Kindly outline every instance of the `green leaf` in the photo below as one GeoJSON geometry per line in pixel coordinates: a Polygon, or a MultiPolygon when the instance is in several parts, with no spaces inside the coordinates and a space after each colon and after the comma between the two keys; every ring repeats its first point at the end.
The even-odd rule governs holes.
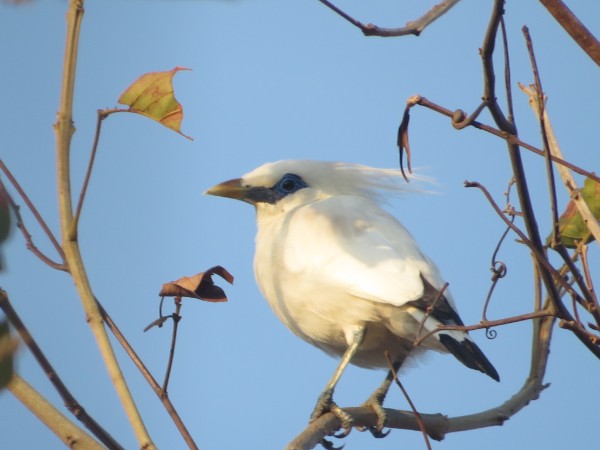
{"type": "MultiPolygon", "coordinates": [[[[573,200],[570,200],[565,210],[559,219],[559,228],[560,240],[565,247],[571,248],[575,248],[579,242],[585,240],[587,243],[593,239],[578,210],[573,200]]],[[[584,185],[580,192],[582,197],[589,207],[596,220],[600,220],[600,184],[589,178],[585,178],[584,185]]],[[[548,242],[551,243],[551,236],[548,236],[548,242]]]]}
{"type": "Polygon", "coordinates": [[[9,333],[8,323],[5,320],[0,323],[0,389],[6,386],[12,377],[13,371],[13,355],[16,349],[16,340],[12,339],[9,333]]]}
{"type": "Polygon", "coordinates": [[[182,133],[180,129],[181,123],[183,116],[183,107],[176,99],[174,95],[174,90],[172,82],[174,75],[181,70],[191,70],[189,69],[180,67],[176,67],[169,71],[147,73],[141,76],[122,93],[118,101],[122,104],[129,106],[129,112],[140,114],[150,118],[160,123],[187,138],[192,140],[192,138],[182,133]]]}

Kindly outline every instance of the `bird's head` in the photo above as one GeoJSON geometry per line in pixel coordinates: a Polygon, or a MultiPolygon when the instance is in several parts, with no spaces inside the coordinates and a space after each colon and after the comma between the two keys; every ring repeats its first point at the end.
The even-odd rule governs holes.
{"type": "Polygon", "coordinates": [[[254,205],[258,211],[284,212],[298,206],[322,199],[338,195],[349,195],[363,197],[375,201],[380,200],[380,191],[384,190],[397,192],[402,190],[400,186],[403,182],[401,173],[397,170],[379,169],[349,163],[306,160],[286,160],[266,164],[241,177],[218,184],[207,190],[206,194],[231,198],[241,200],[254,205]]]}

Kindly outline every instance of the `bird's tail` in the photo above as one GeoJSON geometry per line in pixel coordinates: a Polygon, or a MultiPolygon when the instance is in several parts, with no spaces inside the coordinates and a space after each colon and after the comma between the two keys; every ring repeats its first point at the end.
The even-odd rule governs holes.
{"type": "MultiPolygon", "coordinates": [[[[409,303],[415,308],[408,311],[420,322],[424,324],[424,329],[433,330],[440,325],[465,325],[444,294],[440,296],[440,292],[421,274],[421,279],[424,286],[423,296],[418,300],[409,303]]],[[[483,372],[495,380],[500,381],[499,374],[481,350],[470,338],[466,331],[444,330],[434,334],[435,338],[452,354],[467,367],[483,372]]]]}
{"type": "Polygon", "coordinates": [[[466,366],[472,369],[480,371],[486,374],[495,380],[500,381],[499,375],[497,371],[478,346],[468,338],[458,341],[451,336],[442,332],[440,332],[437,336],[441,344],[461,362],[466,366]]]}

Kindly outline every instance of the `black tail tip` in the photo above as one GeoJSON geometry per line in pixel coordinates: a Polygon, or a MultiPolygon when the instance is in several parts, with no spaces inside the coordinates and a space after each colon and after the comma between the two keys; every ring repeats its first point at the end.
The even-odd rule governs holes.
{"type": "Polygon", "coordinates": [[[451,353],[461,362],[466,366],[470,368],[484,373],[496,381],[500,383],[500,377],[497,371],[481,350],[475,343],[468,339],[464,339],[463,341],[458,341],[449,335],[444,333],[439,333],[438,338],[445,347],[451,353]]]}

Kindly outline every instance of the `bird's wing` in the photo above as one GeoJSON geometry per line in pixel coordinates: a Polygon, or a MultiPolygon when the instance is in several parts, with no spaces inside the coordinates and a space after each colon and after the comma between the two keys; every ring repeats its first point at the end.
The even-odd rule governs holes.
{"type": "Polygon", "coordinates": [[[413,237],[397,220],[374,203],[362,198],[349,196],[338,196],[325,199],[305,206],[291,213],[286,227],[289,238],[285,241],[291,244],[285,253],[285,264],[288,269],[322,281],[357,297],[398,306],[420,299],[424,291],[423,276],[434,288],[441,289],[443,282],[437,268],[419,249],[413,237]]]}
{"type": "MultiPolygon", "coordinates": [[[[390,325],[399,336],[414,336],[436,330],[439,325],[463,325],[450,294],[446,289],[440,294],[444,284],[436,265],[420,251],[413,237],[398,221],[375,204],[365,199],[348,196],[337,196],[315,202],[288,213],[285,229],[284,265],[288,271],[295,272],[302,281],[311,285],[313,291],[320,288],[327,292],[341,292],[364,299],[405,308],[406,313],[413,317],[414,322],[404,320],[401,316],[391,320],[390,325]]],[[[423,343],[424,347],[450,352],[466,366],[484,372],[494,379],[499,380],[497,371],[465,331],[445,330],[435,334],[423,343]]]]}

